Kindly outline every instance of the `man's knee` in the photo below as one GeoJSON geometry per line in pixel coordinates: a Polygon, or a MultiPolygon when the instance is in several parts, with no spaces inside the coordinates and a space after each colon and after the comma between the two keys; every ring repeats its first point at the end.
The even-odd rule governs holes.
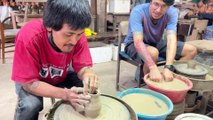
{"type": "Polygon", "coordinates": [[[197,54],[197,48],[195,46],[188,44],[186,44],[184,48],[184,53],[185,51],[184,56],[185,56],[190,59],[193,59],[197,54]]]}
{"type": "Polygon", "coordinates": [[[39,99],[34,97],[33,99],[33,96],[28,96],[24,98],[20,100],[19,100],[16,110],[15,117],[17,120],[21,119],[19,120],[24,120],[33,119],[33,118],[38,116],[35,115],[39,115],[38,114],[43,108],[43,101],[41,99],[43,98],[39,99]]]}
{"type": "Polygon", "coordinates": [[[41,101],[37,99],[26,103],[25,108],[29,110],[29,111],[33,113],[34,112],[39,112],[43,109],[43,105],[42,101],[41,101]]]}
{"type": "Polygon", "coordinates": [[[157,48],[153,47],[152,47],[148,49],[149,52],[154,61],[157,62],[159,54],[159,52],[157,48]]]}

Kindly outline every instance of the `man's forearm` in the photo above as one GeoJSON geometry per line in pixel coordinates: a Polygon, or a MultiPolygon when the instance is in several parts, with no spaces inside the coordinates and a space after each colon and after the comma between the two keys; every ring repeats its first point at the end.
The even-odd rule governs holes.
{"type": "Polygon", "coordinates": [[[167,44],[166,59],[166,64],[170,65],[174,63],[176,53],[177,49],[177,40],[176,33],[173,31],[168,31],[167,34],[167,44]]]}
{"type": "Polygon", "coordinates": [[[147,49],[145,44],[141,41],[140,40],[136,40],[134,44],[135,44],[136,49],[138,53],[138,54],[142,60],[146,63],[149,68],[153,66],[155,66],[155,64],[150,54],[147,49]]]}
{"type": "Polygon", "coordinates": [[[47,97],[51,97],[65,100],[67,97],[66,90],[62,88],[56,87],[44,82],[39,80],[35,80],[35,81],[29,83],[23,84],[23,86],[24,90],[25,90],[30,93],[38,96],[47,97]]]}
{"type": "Polygon", "coordinates": [[[150,67],[156,66],[156,65],[147,49],[147,48],[143,41],[143,33],[141,32],[133,32],[133,35],[134,45],[138,54],[142,60],[146,63],[149,68],[152,68],[150,67]]]}
{"type": "Polygon", "coordinates": [[[86,70],[91,68],[87,66],[86,66],[82,68],[81,68],[77,74],[78,78],[81,80],[83,80],[83,75],[85,71],[86,70]]]}

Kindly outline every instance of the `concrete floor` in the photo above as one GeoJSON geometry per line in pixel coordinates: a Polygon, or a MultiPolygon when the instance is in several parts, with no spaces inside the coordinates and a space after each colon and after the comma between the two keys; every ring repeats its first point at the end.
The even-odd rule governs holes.
{"type": "MultiPolygon", "coordinates": [[[[1,111],[0,116],[0,120],[13,120],[13,117],[17,100],[15,92],[14,82],[11,79],[11,74],[13,58],[13,53],[8,53],[10,54],[6,54],[6,63],[4,64],[0,64],[0,105],[1,111]]],[[[112,62],[107,62],[103,63],[95,64],[93,70],[97,73],[100,78],[101,82],[100,83],[100,92],[103,94],[114,96],[118,93],[115,88],[116,68],[116,61],[110,61],[112,62]]],[[[134,87],[135,83],[133,80],[136,67],[131,65],[124,62],[121,62],[121,80],[124,81],[130,81],[127,83],[133,83],[129,86],[133,85],[134,87]]],[[[44,107],[43,111],[41,111],[39,120],[40,119],[41,120],[46,112],[51,108],[51,102],[49,98],[45,98],[44,101],[44,107]]]]}
{"type": "MultiPolygon", "coordinates": [[[[17,100],[15,92],[15,88],[14,83],[10,78],[11,78],[12,65],[13,61],[13,53],[8,53],[10,54],[6,54],[6,63],[2,65],[0,61],[0,105],[1,111],[0,116],[0,120],[13,120],[13,117],[17,100]]],[[[97,73],[100,79],[100,86],[99,88],[101,93],[113,96],[116,96],[119,91],[116,91],[115,87],[116,73],[116,61],[111,61],[109,62],[94,64],[93,70],[97,73]]],[[[121,80],[123,85],[127,86],[132,87],[136,86],[136,82],[134,80],[133,81],[136,68],[136,67],[124,62],[121,62],[121,80]]],[[[44,98],[44,109],[40,112],[40,116],[39,120],[43,120],[41,119],[44,118],[44,114],[48,112],[52,106],[51,104],[51,100],[48,98],[44,98]]],[[[212,64],[213,59],[210,59],[212,64]]],[[[204,61],[200,62],[203,63],[203,62],[204,61]]]]}

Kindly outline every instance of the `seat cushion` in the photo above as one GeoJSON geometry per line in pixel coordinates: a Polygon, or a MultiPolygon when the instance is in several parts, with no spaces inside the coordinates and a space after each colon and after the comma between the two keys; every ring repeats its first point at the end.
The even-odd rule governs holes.
{"type": "MultiPolygon", "coordinates": [[[[132,60],[132,58],[127,54],[123,51],[120,51],[119,53],[121,56],[129,59],[132,60]]],[[[159,55],[158,62],[165,61],[167,59],[165,58],[160,56],[159,55]]]]}
{"type": "Polygon", "coordinates": [[[132,58],[130,57],[128,57],[130,56],[123,51],[120,51],[119,53],[121,56],[129,59],[132,60],[132,58]]]}
{"type": "Polygon", "coordinates": [[[159,56],[158,58],[158,62],[165,61],[166,59],[166,58],[159,56]]]}

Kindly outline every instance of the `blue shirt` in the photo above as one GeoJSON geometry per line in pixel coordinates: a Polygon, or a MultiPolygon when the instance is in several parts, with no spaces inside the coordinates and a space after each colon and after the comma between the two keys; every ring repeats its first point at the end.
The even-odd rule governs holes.
{"type": "Polygon", "coordinates": [[[170,6],[165,14],[158,20],[157,24],[153,24],[150,17],[149,11],[150,3],[146,3],[146,4],[137,5],[137,6],[133,8],[132,12],[131,12],[129,20],[128,33],[124,41],[124,43],[128,44],[129,43],[133,41],[133,32],[143,32],[143,38],[145,43],[148,44],[152,45],[156,45],[156,43],[162,39],[163,34],[165,27],[167,31],[168,30],[172,30],[176,32],[177,30],[178,14],[176,7],[170,6]]]}

